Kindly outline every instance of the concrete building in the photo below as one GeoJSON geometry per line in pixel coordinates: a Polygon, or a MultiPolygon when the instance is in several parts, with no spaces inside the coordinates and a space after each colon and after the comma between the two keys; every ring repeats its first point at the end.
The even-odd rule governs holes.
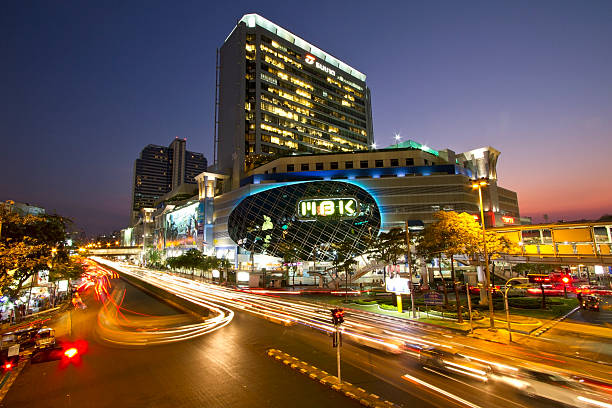
{"type": "Polygon", "coordinates": [[[241,18],[220,49],[218,129],[218,161],[217,172],[232,175],[231,183],[235,188],[245,172],[244,164],[257,162],[260,155],[285,155],[293,152],[310,153],[364,150],[368,149],[373,139],[370,92],[366,84],[366,75],[279,26],[256,14],[248,14],[241,18]]]}
{"type": "Polygon", "coordinates": [[[196,188],[195,176],[205,170],[208,164],[202,153],[191,152],[186,150],[186,140],[177,138],[167,147],[149,144],[143,149],[134,165],[131,214],[130,225],[136,225],[140,216],[140,211],[144,208],[154,207],[157,201],[172,191],[192,190],[196,188]]]}
{"type": "MultiPolygon", "coordinates": [[[[299,220],[297,205],[302,198],[317,200],[323,199],[334,200],[357,197],[355,191],[363,190],[375,200],[380,221],[373,222],[371,217],[365,220],[377,230],[372,233],[396,227],[404,227],[406,221],[426,225],[434,221],[433,214],[438,211],[468,212],[479,218],[478,193],[471,188],[471,179],[487,177],[490,184],[482,190],[486,227],[520,224],[520,216],[517,193],[499,185],[496,168],[499,151],[487,147],[458,154],[448,149],[438,151],[413,141],[406,141],[384,149],[341,153],[302,154],[277,158],[259,166],[247,169],[237,188],[226,182],[228,175],[205,173],[199,176],[200,202],[205,196],[208,215],[212,212],[212,222],[207,221],[208,228],[212,228],[212,238],[205,239],[204,251],[231,259],[237,265],[244,265],[249,262],[250,251],[254,249],[256,267],[269,267],[276,262],[270,254],[274,253],[273,242],[275,236],[287,238],[294,225],[297,233],[307,235],[298,224],[305,222],[316,224],[325,220],[299,220]],[[317,184],[326,197],[318,197],[310,191],[289,191],[277,197],[270,192],[305,183],[317,184]],[[248,237],[237,237],[248,223],[247,231],[269,230],[259,243],[248,237]],[[241,216],[231,215],[240,206],[249,208],[240,210],[241,216]],[[276,228],[287,227],[276,234],[276,228]],[[330,198],[330,191],[336,191],[334,197],[330,198]],[[251,198],[260,195],[264,199],[251,198]],[[335,181],[339,186],[331,186],[335,181]],[[214,196],[211,204],[211,192],[214,196]]],[[[305,239],[320,239],[325,233],[321,231],[305,239]]],[[[361,205],[368,200],[358,199],[361,205]]]]}

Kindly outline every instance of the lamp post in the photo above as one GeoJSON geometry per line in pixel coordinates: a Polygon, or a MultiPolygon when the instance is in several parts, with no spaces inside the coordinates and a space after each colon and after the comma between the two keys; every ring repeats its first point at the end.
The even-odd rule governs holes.
{"type": "Polygon", "coordinates": [[[411,243],[409,223],[406,219],[405,224],[406,231],[405,229],[406,253],[406,259],[409,275],[409,285],[411,301],[412,315],[413,318],[416,318],[415,303],[414,299],[413,280],[410,243],[411,243]]]}
{"type": "Polygon", "coordinates": [[[513,280],[528,280],[528,278],[522,277],[516,277],[509,279],[506,283],[506,288],[504,292],[504,298],[506,313],[507,323],[507,327],[509,338],[509,343],[512,343],[512,340],[511,327],[509,309],[507,292],[510,288],[509,283],[513,280]]]}
{"type": "Polygon", "coordinates": [[[478,190],[479,195],[479,199],[481,219],[483,246],[486,276],[487,298],[489,306],[490,327],[491,331],[495,329],[494,316],[493,304],[492,297],[492,289],[490,283],[490,273],[489,268],[487,247],[486,240],[486,236],[484,218],[484,212],[482,194],[482,188],[488,184],[488,180],[483,178],[483,179],[474,180],[472,183],[472,188],[478,190]]]}
{"type": "Polygon", "coordinates": [[[396,148],[398,148],[399,142],[399,141],[401,138],[400,134],[398,133],[394,136],[396,143],[396,148]]]}

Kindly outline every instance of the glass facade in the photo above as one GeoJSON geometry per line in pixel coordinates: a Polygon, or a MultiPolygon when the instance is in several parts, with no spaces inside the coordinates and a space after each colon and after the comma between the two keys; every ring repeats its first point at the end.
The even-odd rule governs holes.
{"type": "Polygon", "coordinates": [[[347,75],[339,70],[329,67],[308,52],[286,43],[283,38],[278,38],[272,33],[257,29],[255,34],[247,35],[246,51],[247,65],[246,83],[247,97],[245,104],[247,111],[246,135],[247,153],[281,153],[285,151],[315,152],[320,151],[347,151],[367,149],[371,137],[368,133],[368,122],[369,103],[365,83],[355,78],[348,79],[347,75]],[[255,132],[260,132],[260,151],[257,151],[255,132]],[[256,100],[256,89],[260,90],[258,107],[256,100]]]}
{"type": "Polygon", "coordinates": [[[249,196],[240,202],[231,213],[228,220],[228,231],[231,239],[246,251],[274,256],[283,258],[283,248],[294,247],[300,259],[329,261],[334,259],[332,244],[351,240],[356,252],[364,252],[368,237],[378,235],[381,224],[380,210],[375,200],[366,190],[352,183],[333,181],[316,181],[312,182],[297,183],[268,189],[249,196]]]}

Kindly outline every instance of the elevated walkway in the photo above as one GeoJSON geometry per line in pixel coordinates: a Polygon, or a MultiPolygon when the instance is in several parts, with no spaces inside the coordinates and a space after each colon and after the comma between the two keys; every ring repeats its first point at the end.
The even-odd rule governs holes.
{"type": "Polygon", "coordinates": [[[142,246],[131,246],[129,247],[117,247],[101,248],[87,249],[87,255],[104,256],[118,256],[139,255],[142,250],[142,246]]]}
{"type": "Polygon", "coordinates": [[[489,229],[517,244],[520,249],[517,253],[502,254],[503,260],[514,263],[543,263],[567,265],[572,264],[599,265],[612,265],[612,222],[590,222],[588,223],[564,223],[512,226],[497,227],[489,229]]]}

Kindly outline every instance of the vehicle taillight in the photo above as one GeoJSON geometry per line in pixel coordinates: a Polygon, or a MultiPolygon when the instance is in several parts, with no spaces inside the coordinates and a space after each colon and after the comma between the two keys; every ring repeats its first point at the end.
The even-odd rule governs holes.
{"type": "Polygon", "coordinates": [[[64,354],[67,358],[71,359],[77,355],[78,353],[78,349],[74,347],[68,348],[70,349],[65,350],[64,354]]]}

